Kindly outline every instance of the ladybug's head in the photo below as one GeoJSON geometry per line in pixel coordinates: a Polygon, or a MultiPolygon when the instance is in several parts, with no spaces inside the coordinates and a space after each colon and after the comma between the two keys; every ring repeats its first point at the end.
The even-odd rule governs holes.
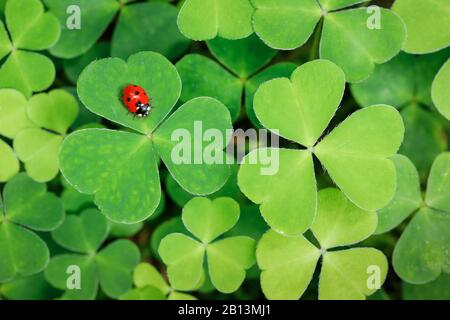
{"type": "Polygon", "coordinates": [[[140,103],[137,103],[136,115],[139,117],[147,117],[149,114],[151,110],[151,106],[147,103],[148,104],[143,104],[139,102],[140,103]]]}

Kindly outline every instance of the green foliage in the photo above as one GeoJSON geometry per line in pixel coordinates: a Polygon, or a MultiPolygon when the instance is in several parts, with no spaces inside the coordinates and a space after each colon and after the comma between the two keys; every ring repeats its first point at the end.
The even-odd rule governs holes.
{"type": "Polygon", "coordinates": [[[312,157],[313,153],[320,160],[333,180],[354,203],[367,210],[376,210],[385,206],[393,197],[396,184],[396,174],[394,164],[389,158],[395,154],[403,138],[403,125],[400,115],[394,108],[384,105],[373,106],[354,113],[324,138],[318,141],[332,118],[343,95],[345,83],[344,73],[337,66],[327,60],[318,60],[304,64],[295,70],[291,79],[283,78],[271,80],[260,86],[255,96],[254,104],[257,117],[263,125],[272,130],[278,130],[281,136],[307,147],[307,150],[281,149],[277,150],[271,149],[270,152],[279,152],[279,170],[273,175],[265,175],[261,173],[262,163],[251,164],[249,159],[257,159],[259,150],[252,151],[244,160],[238,176],[238,183],[243,193],[255,203],[261,204],[261,212],[268,224],[277,231],[289,235],[297,235],[307,230],[313,221],[316,213],[316,181],[312,157]],[[275,101],[289,111],[285,113],[277,112],[271,101],[275,101]],[[274,189],[266,189],[266,185],[274,186],[274,189]]]}
{"type": "Polygon", "coordinates": [[[52,193],[47,192],[45,184],[36,183],[25,174],[21,173],[12,178],[5,186],[3,192],[3,202],[0,197],[1,220],[0,221],[0,254],[2,258],[0,262],[0,283],[18,276],[24,277],[35,274],[43,270],[47,266],[49,259],[49,251],[46,243],[32,230],[39,231],[51,231],[58,227],[62,222],[64,218],[64,213],[61,201],[52,193]]]}
{"type": "Polygon", "coordinates": [[[0,88],[13,88],[18,90],[28,97],[33,93],[47,89],[53,82],[55,78],[55,68],[52,61],[44,55],[34,52],[45,50],[53,46],[57,41],[60,35],[60,28],[57,20],[53,14],[44,11],[44,7],[39,0],[7,0],[5,10],[6,29],[4,23],[0,20],[0,59],[7,57],[0,69],[0,88]]]}
{"type": "Polygon", "coordinates": [[[160,54],[146,52],[130,56],[128,63],[116,58],[100,60],[92,64],[84,71],[79,80],[78,87],[80,98],[90,111],[136,131],[136,133],[103,129],[87,129],[78,131],[65,138],[60,155],[61,170],[66,178],[78,191],[88,194],[95,194],[95,202],[106,216],[113,221],[125,223],[137,223],[151,216],[158,206],[161,195],[157,162],[160,157],[179,184],[188,191],[195,194],[207,194],[218,190],[225,182],[230,174],[228,166],[203,164],[199,165],[191,164],[175,165],[171,157],[172,148],[177,143],[171,140],[172,130],[182,128],[194,133],[194,121],[203,120],[203,129],[214,128],[220,129],[225,138],[225,131],[231,124],[228,111],[219,101],[209,98],[197,98],[187,102],[162,123],[178,99],[181,88],[181,82],[174,66],[160,54]],[[149,93],[157,106],[152,112],[152,116],[144,119],[133,118],[123,106],[118,98],[123,88],[131,82],[142,87],[149,93]],[[114,76],[107,81],[101,77],[105,71],[114,76]],[[80,170],[80,165],[84,167],[87,163],[90,170],[80,170]],[[136,176],[136,172],[143,173],[136,176]],[[140,190],[147,190],[143,194],[140,190]],[[134,166],[129,163],[139,164],[134,166]]]}
{"type": "Polygon", "coordinates": [[[363,299],[376,291],[371,289],[367,286],[367,271],[369,266],[375,266],[379,268],[380,281],[384,282],[387,272],[387,259],[380,251],[370,248],[354,248],[329,251],[329,249],[345,246],[360,242],[371,235],[375,230],[377,223],[377,217],[375,212],[367,212],[355,206],[337,189],[330,188],[321,190],[318,195],[318,213],[310,229],[320,245],[319,249],[303,236],[286,237],[271,230],[264,235],[258,244],[256,253],[258,264],[262,271],[261,276],[261,287],[267,299],[299,299],[309,285],[320,257],[322,257],[322,263],[319,286],[319,299],[363,299]]]}
{"type": "Polygon", "coordinates": [[[196,239],[181,233],[173,233],[163,238],[159,246],[159,253],[164,263],[168,265],[168,276],[174,289],[186,291],[195,289],[201,284],[204,277],[204,260],[206,254],[208,273],[212,283],[217,290],[224,293],[230,293],[236,291],[245,279],[245,270],[249,269],[255,262],[254,251],[254,239],[243,236],[230,237],[218,240],[216,239],[235,226],[239,218],[240,207],[232,198],[219,198],[212,200],[198,197],[191,200],[184,206],[182,217],[184,226],[196,239]]]}
{"type": "Polygon", "coordinates": [[[61,226],[52,232],[53,238],[62,248],[75,252],[53,256],[44,275],[51,285],[61,290],[65,290],[62,299],[93,299],[97,296],[98,284],[107,296],[117,298],[129,290],[132,285],[132,271],[140,260],[140,253],[135,244],[127,240],[117,240],[100,249],[108,234],[109,228],[107,220],[95,209],[84,210],[80,215],[69,215],[61,226]],[[77,266],[81,271],[81,286],[78,290],[67,288],[67,274],[70,266],[77,266]]]}
{"type": "Polygon", "coordinates": [[[437,108],[446,118],[450,120],[450,109],[448,84],[450,80],[450,60],[448,60],[443,66],[437,74],[432,86],[432,95],[433,101],[437,108]]]}

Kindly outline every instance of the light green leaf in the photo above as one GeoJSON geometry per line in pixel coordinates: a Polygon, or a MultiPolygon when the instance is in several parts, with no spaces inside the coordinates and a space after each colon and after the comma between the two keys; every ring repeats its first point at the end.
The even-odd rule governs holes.
{"type": "Polygon", "coordinates": [[[254,203],[261,204],[260,209],[262,215],[270,227],[278,232],[289,235],[299,235],[309,228],[314,219],[316,210],[316,199],[317,195],[313,161],[311,153],[304,150],[274,149],[258,149],[251,152],[243,159],[238,176],[238,184],[244,194],[254,203]],[[268,170],[266,163],[262,163],[260,154],[267,154],[272,159],[278,159],[278,168],[270,168],[273,174],[263,175],[264,170],[268,170]]]}
{"type": "Polygon", "coordinates": [[[127,62],[117,58],[111,58],[99,60],[92,63],[81,74],[78,81],[78,94],[84,105],[91,111],[107,119],[145,134],[150,134],[167,115],[178,100],[181,90],[181,81],[175,67],[166,58],[159,54],[151,52],[143,52],[130,56],[127,62]],[[123,104],[121,97],[123,89],[130,84],[138,85],[145,89],[155,107],[148,118],[138,119],[133,117],[123,104]]]}
{"type": "Polygon", "coordinates": [[[448,90],[450,82],[450,60],[448,60],[442,67],[437,74],[432,86],[432,91],[431,91],[433,102],[439,111],[450,121],[450,95],[448,90]]]}
{"type": "Polygon", "coordinates": [[[186,0],[183,5],[178,16],[178,25],[181,32],[188,38],[195,40],[207,40],[215,38],[217,35],[227,39],[237,39],[244,38],[250,35],[253,31],[251,23],[253,8],[249,0],[186,0]]]}
{"type": "Polygon", "coordinates": [[[204,277],[203,265],[205,248],[202,244],[183,234],[179,233],[174,233],[165,237],[160,243],[159,250],[159,254],[166,265],[168,265],[167,272],[172,287],[177,290],[191,290],[196,288],[202,277],[204,277]]]}
{"type": "Polygon", "coordinates": [[[323,249],[354,244],[367,238],[374,233],[377,225],[377,217],[376,212],[368,212],[357,207],[346,198],[344,194],[337,189],[333,188],[322,189],[318,194],[318,206],[317,215],[311,227],[311,230],[323,249]]]}
{"type": "Polygon", "coordinates": [[[255,262],[255,241],[248,237],[232,237],[221,240],[209,245],[207,249],[207,257],[209,273],[212,283],[220,292],[229,293],[236,291],[241,285],[245,278],[245,270],[249,269],[255,262]]]}
{"type": "Polygon", "coordinates": [[[189,231],[205,244],[209,243],[233,227],[239,219],[240,211],[239,204],[231,198],[217,198],[213,200],[201,197],[196,197],[189,201],[183,208],[182,219],[184,224],[189,231]]]}
{"type": "Polygon", "coordinates": [[[53,55],[63,58],[74,58],[88,51],[96,42],[104,32],[114,17],[118,10],[120,5],[117,0],[98,0],[94,1],[90,0],[44,0],[45,4],[54,15],[58,18],[62,28],[61,38],[54,47],[50,50],[53,55]],[[70,29],[66,27],[68,22],[72,23],[74,10],[69,14],[66,12],[71,5],[77,5],[80,9],[81,17],[81,21],[80,29],[70,29]],[[68,17],[72,18],[68,21],[68,17]]]}
{"type": "Polygon", "coordinates": [[[78,104],[76,99],[67,91],[61,89],[57,89],[46,93],[35,95],[28,101],[27,108],[27,112],[29,119],[42,128],[48,129],[64,135],[75,120],[78,114],[78,104]]]}
{"type": "Polygon", "coordinates": [[[241,78],[247,78],[253,74],[273,59],[277,52],[267,46],[255,35],[252,35],[246,38],[238,40],[228,40],[219,37],[209,41],[207,43],[209,49],[216,59],[220,61],[224,65],[241,78]]]}
{"type": "Polygon", "coordinates": [[[253,27],[258,36],[267,44],[272,48],[281,49],[294,49],[299,47],[305,43],[314,31],[314,27],[319,21],[321,17],[321,9],[319,3],[314,0],[304,0],[300,1],[284,0],[251,0],[252,3],[256,10],[253,16],[253,27]]]}
{"type": "Polygon", "coordinates": [[[213,98],[203,97],[191,100],[175,111],[156,131],[153,135],[153,141],[156,149],[174,179],[188,192],[198,195],[204,195],[217,191],[223,186],[230,175],[230,168],[225,163],[225,154],[222,150],[226,147],[230,138],[232,126],[229,112],[223,104],[213,98]],[[207,137],[208,131],[213,136],[207,137]]]}
{"type": "Polygon", "coordinates": [[[0,139],[0,182],[6,182],[19,172],[19,162],[11,147],[6,143],[0,139]]]}
{"type": "Polygon", "coordinates": [[[447,213],[450,217],[450,152],[446,152],[439,155],[435,160],[432,167],[428,181],[426,196],[425,202],[433,209],[441,210],[447,213]]]}
{"type": "Polygon", "coordinates": [[[108,218],[115,222],[128,223],[137,223],[152,215],[160,202],[161,193],[159,181],[156,155],[150,140],[145,136],[132,133],[102,129],[85,129],[76,132],[67,137],[63,142],[60,154],[60,167],[63,174],[76,189],[85,194],[95,194],[95,203],[108,218]],[[130,167],[130,163],[136,164],[130,167]]]}
{"type": "Polygon", "coordinates": [[[130,291],[119,297],[119,300],[165,300],[165,295],[158,289],[154,287],[148,286],[147,287],[139,288],[134,289],[130,291]]]}
{"type": "Polygon", "coordinates": [[[450,224],[450,216],[448,213],[440,212],[424,207],[415,215],[406,228],[398,241],[393,254],[393,265],[396,272],[402,279],[410,283],[417,284],[423,284],[436,279],[440,275],[442,270],[449,273],[450,259],[448,252],[450,244],[450,237],[448,231],[450,224]]]}
{"type": "Polygon", "coordinates": [[[196,54],[189,54],[184,57],[178,62],[176,66],[183,82],[183,89],[180,99],[185,102],[194,98],[207,96],[217,99],[226,105],[231,114],[233,120],[236,120],[240,112],[241,98],[243,87],[242,81],[234,76],[215,62],[203,56],[196,54]]]}
{"type": "Polygon", "coordinates": [[[366,8],[360,8],[330,13],[325,17],[320,48],[320,57],[324,59],[329,59],[341,67],[344,71],[348,82],[358,82],[363,80],[369,76],[373,71],[376,64],[384,63],[394,57],[401,50],[406,34],[405,27],[401,19],[394,13],[388,9],[380,8],[380,18],[382,27],[380,29],[368,27],[368,22],[370,15],[366,12],[366,8]]]}
{"type": "Polygon", "coordinates": [[[317,263],[320,256],[320,251],[306,240],[303,236],[285,237],[271,230],[266,233],[261,239],[257,246],[256,255],[259,267],[262,271],[261,276],[261,286],[264,293],[267,298],[273,300],[280,300],[284,299],[295,300],[299,299],[303,294],[311,280],[317,263]]]}
{"type": "Polygon", "coordinates": [[[268,129],[277,129],[284,138],[297,142],[305,146],[312,147],[328,125],[342,99],[345,87],[345,77],[341,69],[331,62],[324,60],[315,60],[301,66],[294,71],[290,80],[283,78],[271,80],[260,86],[254,97],[254,109],[259,120],[268,129]],[[279,112],[281,107],[284,112],[279,112]]]}
{"type": "Polygon", "coordinates": [[[440,277],[433,281],[423,285],[416,285],[410,284],[406,282],[403,283],[403,299],[408,300],[450,300],[450,290],[447,289],[450,287],[450,274],[442,274],[440,277]]]}
{"type": "Polygon", "coordinates": [[[135,244],[128,240],[117,240],[103,249],[96,255],[95,260],[97,264],[99,280],[103,292],[110,297],[115,298],[119,297],[131,289],[132,285],[132,271],[138,264],[140,260],[140,252],[135,244]]]}
{"type": "Polygon", "coordinates": [[[403,20],[406,25],[408,36],[405,44],[403,47],[404,51],[411,53],[423,54],[440,50],[450,44],[450,35],[447,31],[450,23],[450,3],[446,0],[434,0],[430,1],[412,0],[396,0],[392,8],[403,20]]]}
{"type": "Polygon", "coordinates": [[[177,19],[178,11],[176,7],[170,4],[154,2],[155,3],[141,3],[125,6],[121,10],[117,26],[114,32],[111,45],[111,52],[112,56],[119,57],[124,59],[128,58],[131,54],[141,51],[154,51],[162,54],[169,59],[175,59],[181,55],[190,45],[190,41],[183,36],[179,31],[177,25],[177,19]]]}
{"type": "Polygon", "coordinates": [[[378,225],[376,231],[377,234],[383,233],[391,230],[397,226],[403,221],[412,213],[419,208],[421,202],[420,183],[418,174],[416,169],[412,163],[407,157],[400,155],[395,155],[392,158],[396,168],[397,183],[396,192],[391,202],[384,208],[378,211],[378,225]]]}
{"type": "Polygon", "coordinates": [[[401,116],[394,107],[380,105],[362,109],[352,114],[340,125],[336,128],[317,145],[314,152],[325,167],[331,177],[349,199],[358,206],[369,211],[380,209],[389,203],[393,197],[396,187],[396,175],[394,163],[389,158],[396,153],[403,139],[404,128],[401,116]]]}
{"type": "Polygon", "coordinates": [[[344,8],[351,6],[367,1],[368,0],[319,0],[320,3],[322,7],[323,8],[328,11],[341,9],[344,8]]]}
{"type": "Polygon", "coordinates": [[[170,286],[166,282],[159,272],[158,272],[154,266],[148,263],[140,263],[135,269],[133,275],[133,279],[134,283],[137,288],[142,288],[146,287],[151,286],[158,289],[164,294],[168,294],[171,290],[170,286]]]}
{"type": "Polygon", "coordinates": [[[59,171],[58,154],[63,138],[61,136],[39,128],[29,128],[21,131],[16,136],[13,143],[16,153],[19,159],[24,162],[27,173],[35,180],[41,182],[46,182],[51,180],[56,177],[59,171]]]}
{"type": "Polygon", "coordinates": [[[13,89],[0,89],[0,134],[8,138],[13,139],[21,130],[29,127],[33,127],[34,125],[28,117],[26,110],[27,101],[21,92],[13,89]]]}
{"type": "Polygon", "coordinates": [[[371,288],[371,285],[376,285],[377,280],[379,281],[378,285],[382,284],[386,278],[388,269],[388,263],[386,258],[382,252],[372,248],[355,248],[351,249],[324,253],[319,285],[319,300],[363,300],[377,290],[375,287],[371,288]],[[375,278],[372,283],[371,276],[375,278]]]}
{"type": "Polygon", "coordinates": [[[108,229],[107,221],[99,211],[95,209],[87,209],[79,215],[68,215],[62,225],[51,233],[53,238],[60,246],[75,252],[95,254],[98,249],[106,238],[109,230],[108,229]]]}
{"type": "Polygon", "coordinates": [[[167,300],[174,300],[178,301],[185,300],[197,300],[197,298],[189,294],[184,293],[175,291],[171,292],[173,293],[170,293],[167,300]]]}

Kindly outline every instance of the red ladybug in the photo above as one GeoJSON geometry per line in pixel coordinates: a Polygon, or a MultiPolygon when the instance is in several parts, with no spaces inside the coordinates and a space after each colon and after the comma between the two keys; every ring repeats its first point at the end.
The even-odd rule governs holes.
{"type": "Polygon", "coordinates": [[[147,117],[149,114],[152,108],[149,102],[149,97],[145,90],[142,87],[132,84],[125,87],[123,91],[122,101],[129,111],[139,117],[147,117]]]}

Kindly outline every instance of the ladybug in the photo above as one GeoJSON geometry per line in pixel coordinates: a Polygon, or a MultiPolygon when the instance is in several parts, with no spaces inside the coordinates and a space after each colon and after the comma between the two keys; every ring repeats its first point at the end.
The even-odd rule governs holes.
{"type": "Polygon", "coordinates": [[[152,108],[151,104],[149,102],[150,100],[148,95],[145,90],[141,87],[136,85],[130,84],[123,89],[123,93],[122,100],[127,109],[136,116],[141,117],[147,117],[149,114],[152,108]]]}

